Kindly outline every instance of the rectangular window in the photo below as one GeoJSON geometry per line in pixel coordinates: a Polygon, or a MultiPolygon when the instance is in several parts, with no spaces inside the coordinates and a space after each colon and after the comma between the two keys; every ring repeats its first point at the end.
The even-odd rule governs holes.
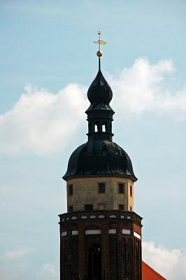
{"type": "Polygon", "coordinates": [[[119,210],[124,210],[124,205],[123,204],[119,204],[118,207],[119,210]]]}
{"type": "Polygon", "coordinates": [[[130,211],[132,211],[132,207],[130,205],[130,211]]]}
{"type": "Polygon", "coordinates": [[[93,210],[93,205],[89,204],[87,205],[85,205],[85,211],[88,211],[93,210]]]}
{"type": "Polygon", "coordinates": [[[71,204],[68,208],[68,212],[73,212],[73,206],[71,204]]]}
{"type": "Polygon", "coordinates": [[[118,183],[118,193],[123,194],[121,193],[125,193],[125,184],[123,183],[118,183]]]}
{"type": "Polygon", "coordinates": [[[132,198],[133,194],[133,189],[131,184],[130,186],[130,195],[132,198]]]}
{"type": "Polygon", "coordinates": [[[105,208],[105,203],[98,203],[98,210],[104,210],[105,208]]]}
{"type": "Polygon", "coordinates": [[[69,196],[73,195],[73,185],[71,184],[69,185],[68,186],[68,194],[69,196]]]}
{"type": "Polygon", "coordinates": [[[98,192],[101,193],[105,193],[105,183],[99,183],[98,186],[98,192]]]}

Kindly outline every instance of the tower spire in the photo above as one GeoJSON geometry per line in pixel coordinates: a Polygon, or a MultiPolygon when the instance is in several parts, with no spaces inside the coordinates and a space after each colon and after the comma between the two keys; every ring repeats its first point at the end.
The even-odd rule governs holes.
{"type": "Polygon", "coordinates": [[[99,67],[97,75],[92,83],[89,88],[87,94],[89,100],[91,104],[90,105],[86,112],[88,116],[87,121],[88,119],[88,140],[92,141],[97,140],[105,140],[112,141],[112,135],[113,137],[112,128],[112,124],[114,111],[112,109],[109,104],[112,99],[113,94],[111,89],[109,85],[105,79],[101,71],[101,56],[104,54],[101,50],[101,45],[105,45],[106,43],[105,41],[101,40],[100,35],[101,37],[101,31],[96,32],[99,36],[97,41],[93,42],[99,45],[97,53],[98,59],[98,67],[99,67]]]}
{"type": "Polygon", "coordinates": [[[105,45],[106,43],[106,42],[100,39],[101,35],[101,31],[100,30],[97,32],[98,36],[98,40],[93,42],[99,45],[99,48],[96,54],[97,54],[99,61],[99,72],[101,69],[101,59],[100,59],[103,54],[103,51],[102,53],[100,45],[105,45]]]}

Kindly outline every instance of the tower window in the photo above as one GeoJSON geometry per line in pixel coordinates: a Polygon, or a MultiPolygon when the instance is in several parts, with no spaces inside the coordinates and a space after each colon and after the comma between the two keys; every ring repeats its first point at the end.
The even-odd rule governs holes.
{"type": "Polygon", "coordinates": [[[69,196],[73,195],[73,185],[71,184],[69,185],[68,186],[68,194],[69,196]]]}
{"type": "Polygon", "coordinates": [[[98,124],[95,124],[95,128],[94,131],[97,132],[98,132],[98,124]]]}
{"type": "Polygon", "coordinates": [[[125,193],[125,184],[123,183],[118,183],[118,193],[123,194],[121,193],[125,193]]]}
{"type": "Polygon", "coordinates": [[[86,279],[102,279],[102,260],[101,247],[99,246],[94,245],[89,251],[88,254],[87,270],[88,278],[86,279]]]}
{"type": "Polygon", "coordinates": [[[105,183],[99,183],[98,186],[98,192],[101,193],[105,193],[105,183]]]}
{"type": "Polygon", "coordinates": [[[133,189],[131,184],[130,186],[130,195],[132,198],[133,194],[133,189]]]}
{"type": "Polygon", "coordinates": [[[73,206],[71,204],[68,208],[68,212],[73,212],[73,206]]]}
{"type": "Polygon", "coordinates": [[[93,210],[93,205],[89,204],[88,204],[86,205],[85,206],[85,211],[88,211],[93,210]]]}
{"type": "Polygon", "coordinates": [[[107,125],[103,124],[102,129],[103,132],[106,132],[106,126],[107,125]]]}
{"type": "Polygon", "coordinates": [[[124,205],[123,204],[119,204],[118,207],[119,210],[124,210],[124,205]]]}

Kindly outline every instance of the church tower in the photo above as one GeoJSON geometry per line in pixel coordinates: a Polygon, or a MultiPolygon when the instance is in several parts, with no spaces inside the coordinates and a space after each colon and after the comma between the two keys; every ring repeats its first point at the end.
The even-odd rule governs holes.
{"type": "Polygon", "coordinates": [[[101,59],[102,53],[100,49],[100,44],[105,44],[100,38],[100,32],[98,38],[99,50],[97,53],[99,61],[99,67],[97,75],[88,90],[87,96],[90,102],[90,107],[86,110],[88,125],[88,141],[76,149],[70,157],[66,173],[63,178],[66,182],[67,194],[67,213],[59,215],[60,219],[60,280],[141,280],[141,222],[142,218],[134,212],[134,184],[137,179],[134,173],[131,160],[127,153],[118,145],[112,141],[113,136],[112,129],[112,124],[114,112],[110,105],[113,94],[111,89],[104,77],[101,71],[101,59]]]}

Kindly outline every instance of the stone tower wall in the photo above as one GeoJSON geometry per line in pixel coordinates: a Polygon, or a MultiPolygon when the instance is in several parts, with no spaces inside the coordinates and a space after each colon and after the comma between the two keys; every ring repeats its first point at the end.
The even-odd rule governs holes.
{"type": "Polygon", "coordinates": [[[69,206],[73,206],[73,211],[84,211],[87,204],[92,204],[94,210],[100,210],[99,207],[103,203],[105,206],[104,210],[117,210],[120,204],[124,206],[123,210],[128,211],[133,211],[134,205],[134,185],[133,181],[127,178],[119,177],[111,177],[107,176],[103,177],[93,176],[91,177],[75,178],[67,181],[67,209],[69,212],[69,206]],[[105,184],[105,193],[99,193],[98,187],[100,182],[105,184]],[[124,189],[124,193],[119,193],[118,185],[123,183],[124,189]],[[70,195],[68,189],[70,185],[73,187],[73,195],[70,195]]]}

